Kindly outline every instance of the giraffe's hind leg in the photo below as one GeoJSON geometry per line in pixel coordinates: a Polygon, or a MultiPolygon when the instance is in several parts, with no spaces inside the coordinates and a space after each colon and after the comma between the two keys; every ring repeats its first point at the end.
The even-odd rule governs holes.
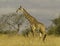
{"type": "Polygon", "coordinates": [[[41,35],[39,36],[41,39],[41,36],[43,41],[45,41],[46,37],[46,34],[41,32],[39,34],[41,35]]]}
{"type": "Polygon", "coordinates": [[[45,27],[43,26],[40,27],[40,32],[42,35],[42,39],[44,42],[46,38],[46,34],[45,27]]]}
{"type": "Polygon", "coordinates": [[[43,38],[43,41],[45,41],[46,37],[46,33],[43,38]]]}

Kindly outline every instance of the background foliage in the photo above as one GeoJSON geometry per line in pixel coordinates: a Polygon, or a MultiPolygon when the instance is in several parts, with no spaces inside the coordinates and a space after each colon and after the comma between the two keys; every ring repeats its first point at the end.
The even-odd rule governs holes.
{"type": "Polygon", "coordinates": [[[60,15],[58,18],[52,19],[52,23],[50,27],[48,29],[48,34],[60,35],[60,15]]]}

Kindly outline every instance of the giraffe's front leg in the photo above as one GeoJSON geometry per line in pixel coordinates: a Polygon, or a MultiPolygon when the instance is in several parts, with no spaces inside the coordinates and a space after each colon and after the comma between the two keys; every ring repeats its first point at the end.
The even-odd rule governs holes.
{"type": "Polygon", "coordinates": [[[33,36],[35,36],[35,32],[36,28],[33,24],[31,27],[32,29],[31,33],[32,31],[33,36]]]}

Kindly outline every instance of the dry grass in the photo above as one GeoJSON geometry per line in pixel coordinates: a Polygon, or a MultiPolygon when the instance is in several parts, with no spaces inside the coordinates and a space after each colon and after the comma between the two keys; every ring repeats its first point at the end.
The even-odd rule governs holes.
{"type": "Polygon", "coordinates": [[[44,42],[40,39],[37,37],[32,38],[34,37],[32,37],[26,38],[22,36],[15,35],[15,36],[2,35],[0,35],[0,46],[60,46],[60,37],[51,36],[47,36],[47,38],[45,42],[44,42]]]}

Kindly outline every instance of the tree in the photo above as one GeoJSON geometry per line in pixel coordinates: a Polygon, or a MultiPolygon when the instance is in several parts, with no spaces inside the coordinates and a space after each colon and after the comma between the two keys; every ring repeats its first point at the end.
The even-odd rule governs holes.
{"type": "Polygon", "coordinates": [[[11,32],[14,30],[16,30],[18,32],[20,27],[18,26],[22,25],[22,24],[25,20],[24,16],[23,15],[14,13],[9,13],[11,14],[5,14],[0,17],[0,33],[5,32],[5,33],[8,32],[6,33],[11,32]]]}
{"type": "Polygon", "coordinates": [[[60,35],[60,15],[59,17],[52,20],[52,24],[53,22],[52,27],[51,25],[48,31],[48,35],[50,33],[51,34],[60,35]]]}
{"type": "Polygon", "coordinates": [[[53,24],[56,26],[60,25],[60,15],[59,17],[52,20],[53,24]]]}

